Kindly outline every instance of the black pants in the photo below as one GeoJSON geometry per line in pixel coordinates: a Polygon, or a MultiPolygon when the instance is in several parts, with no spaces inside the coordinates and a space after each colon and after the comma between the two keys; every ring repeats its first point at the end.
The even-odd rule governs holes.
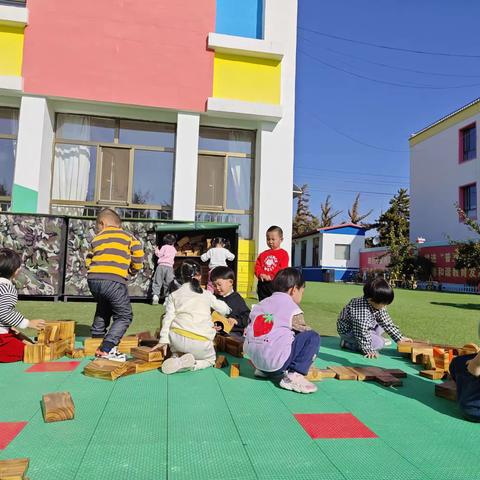
{"type": "Polygon", "coordinates": [[[271,296],[273,293],[272,285],[273,281],[266,281],[258,280],[257,287],[257,293],[259,301],[261,301],[266,298],[271,296]]]}
{"type": "Polygon", "coordinates": [[[453,359],[450,365],[450,373],[457,386],[457,401],[464,415],[469,421],[480,422],[480,378],[475,377],[468,372],[466,362],[476,356],[475,354],[458,356],[453,359]]]}
{"type": "Polygon", "coordinates": [[[130,302],[127,286],[122,283],[109,280],[93,279],[89,279],[88,284],[91,292],[97,303],[95,315],[91,330],[92,337],[100,337],[104,338],[102,343],[101,350],[106,352],[110,351],[112,347],[117,346],[133,320],[133,314],[130,302]],[[113,318],[112,324],[107,333],[107,330],[113,318]]]}

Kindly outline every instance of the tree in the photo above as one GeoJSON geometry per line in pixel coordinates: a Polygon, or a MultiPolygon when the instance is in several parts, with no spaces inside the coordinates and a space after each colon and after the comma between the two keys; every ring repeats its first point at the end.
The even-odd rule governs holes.
{"type": "MultiPolygon", "coordinates": [[[[469,240],[465,242],[452,241],[451,244],[456,246],[455,257],[455,269],[461,269],[465,268],[470,269],[476,269],[480,268],[480,241],[469,240]]],[[[480,225],[466,215],[465,211],[456,203],[456,209],[459,216],[465,225],[474,233],[480,235],[480,225]]]]}
{"type": "Polygon", "coordinates": [[[339,211],[333,212],[333,207],[331,203],[331,197],[332,196],[328,195],[324,203],[321,203],[321,212],[320,227],[330,227],[333,223],[333,219],[339,215],[344,211],[339,211]]]}
{"type": "Polygon", "coordinates": [[[358,224],[360,225],[362,221],[372,213],[373,209],[372,209],[365,214],[361,215],[359,212],[359,205],[360,193],[358,193],[353,204],[351,209],[348,210],[348,214],[351,223],[358,224]]]}
{"type": "Polygon", "coordinates": [[[299,193],[298,198],[297,209],[296,214],[293,220],[293,235],[299,235],[313,230],[319,227],[319,223],[318,219],[310,210],[309,203],[310,199],[310,195],[308,192],[308,185],[304,184],[300,189],[302,193],[299,193]]]}
{"type": "Polygon", "coordinates": [[[389,202],[390,207],[378,218],[376,226],[379,236],[379,246],[404,245],[409,244],[410,199],[406,189],[400,189],[396,195],[389,202]]]}

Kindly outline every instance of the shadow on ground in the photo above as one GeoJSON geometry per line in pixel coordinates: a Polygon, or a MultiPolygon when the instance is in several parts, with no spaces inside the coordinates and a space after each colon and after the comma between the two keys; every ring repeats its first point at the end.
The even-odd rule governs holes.
{"type": "Polygon", "coordinates": [[[432,301],[431,304],[440,306],[453,307],[462,309],[473,310],[480,310],[480,303],[478,304],[469,303],[465,304],[458,303],[438,302],[436,302],[432,301]]]}

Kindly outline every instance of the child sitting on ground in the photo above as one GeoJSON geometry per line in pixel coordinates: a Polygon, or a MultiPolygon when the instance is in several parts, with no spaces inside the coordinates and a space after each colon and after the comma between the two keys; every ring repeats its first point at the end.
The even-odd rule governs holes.
{"type": "Polygon", "coordinates": [[[250,322],[247,328],[244,350],[255,367],[255,376],[262,377],[281,375],[280,387],[300,393],[314,393],[318,388],[305,378],[318,352],[320,344],[320,335],[312,330],[306,330],[295,334],[293,327],[293,320],[295,316],[303,313],[299,307],[306,283],[297,269],[287,268],[280,271],[276,276],[272,286],[274,294],[253,306],[250,316],[250,322]]]}
{"type": "Polygon", "coordinates": [[[226,248],[227,242],[226,240],[220,237],[216,237],[212,239],[212,240],[210,249],[200,257],[203,262],[209,261],[209,274],[207,286],[208,291],[214,292],[214,287],[211,278],[211,273],[213,269],[219,266],[227,267],[226,261],[232,261],[235,259],[235,255],[226,248]]]}
{"type": "Polygon", "coordinates": [[[219,266],[212,270],[211,275],[211,280],[215,288],[215,294],[218,299],[222,300],[228,305],[231,310],[231,312],[228,317],[233,325],[229,335],[239,336],[243,336],[245,328],[247,327],[250,313],[250,310],[244,300],[239,293],[234,291],[233,286],[235,279],[235,275],[232,269],[228,267],[219,266]]]}
{"type": "Polygon", "coordinates": [[[174,273],[173,268],[175,257],[177,251],[175,247],[176,239],[175,235],[171,234],[166,234],[163,238],[162,242],[163,244],[161,248],[156,245],[154,252],[157,258],[157,268],[156,268],[152,285],[153,300],[151,304],[156,305],[159,303],[160,297],[165,297],[168,293],[169,286],[174,279],[174,273]]]}
{"type": "Polygon", "coordinates": [[[337,330],[341,338],[340,347],[361,352],[367,358],[378,358],[378,350],[391,343],[381,335],[386,331],[395,342],[410,342],[412,339],[403,336],[398,327],[394,324],[385,307],[393,302],[394,293],[387,281],[383,278],[378,277],[364,284],[364,296],[352,299],[343,309],[337,321],[337,330]]]}
{"type": "Polygon", "coordinates": [[[457,391],[457,401],[466,419],[473,422],[480,422],[480,353],[455,357],[450,364],[450,374],[452,378],[456,383],[457,391]]]}
{"type": "Polygon", "coordinates": [[[259,302],[272,295],[272,283],[277,273],[282,269],[288,267],[289,259],[288,252],[281,248],[281,244],[283,240],[283,230],[277,226],[270,226],[266,233],[266,242],[269,249],[260,253],[256,261],[255,270],[255,276],[258,278],[257,291],[259,302]]]}
{"type": "Polygon", "coordinates": [[[180,279],[182,286],[170,294],[165,301],[165,312],[160,333],[159,343],[151,350],[162,350],[165,356],[169,345],[173,356],[164,361],[162,367],[163,373],[168,374],[189,370],[198,370],[214,366],[216,357],[213,341],[216,333],[211,318],[211,308],[225,316],[230,313],[230,309],[223,301],[219,300],[210,292],[203,290],[200,285],[201,275],[200,264],[186,259],[180,267],[180,279]]]}
{"type": "Polygon", "coordinates": [[[23,329],[30,328],[41,330],[45,327],[45,321],[40,319],[34,320],[28,320],[20,313],[15,309],[18,298],[17,291],[12,282],[15,278],[20,270],[21,262],[20,256],[12,250],[7,248],[2,248],[0,251],[0,363],[6,363],[22,361],[24,352],[25,345],[17,335],[16,327],[23,329]]]}

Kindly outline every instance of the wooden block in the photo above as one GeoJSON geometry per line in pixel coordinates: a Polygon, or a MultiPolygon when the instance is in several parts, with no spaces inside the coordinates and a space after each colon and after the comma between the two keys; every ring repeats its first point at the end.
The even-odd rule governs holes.
{"type": "Polygon", "coordinates": [[[35,344],[36,342],[32,339],[26,335],[22,332],[14,328],[9,329],[15,334],[15,336],[25,344],[35,344]]]}
{"type": "Polygon", "coordinates": [[[359,381],[369,381],[374,380],[377,375],[382,375],[380,374],[384,373],[382,368],[376,367],[354,366],[349,368],[356,374],[359,381]]]}
{"type": "Polygon", "coordinates": [[[58,359],[66,355],[66,352],[70,350],[71,343],[69,338],[61,340],[54,342],[49,343],[46,349],[47,353],[49,348],[49,359],[45,361],[50,361],[58,359]]]}
{"type": "Polygon", "coordinates": [[[84,358],[85,356],[85,352],[83,348],[75,348],[77,349],[69,350],[65,353],[67,357],[75,359],[84,358]]]}
{"type": "Polygon", "coordinates": [[[40,363],[44,361],[45,353],[45,345],[41,344],[26,344],[24,350],[24,357],[23,362],[31,364],[40,363]]]}
{"type": "Polygon", "coordinates": [[[221,335],[217,334],[215,337],[214,342],[216,351],[219,352],[225,352],[226,338],[226,336],[221,335]]]}
{"type": "Polygon", "coordinates": [[[240,376],[240,365],[236,363],[234,363],[231,365],[230,372],[230,376],[231,378],[235,378],[240,376]]]}
{"type": "Polygon", "coordinates": [[[146,362],[154,362],[163,361],[164,357],[162,351],[158,350],[152,352],[149,347],[142,346],[140,347],[136,347],[132,348],[130,353],[134,358],[142,360],[146,362]]]}
{"type": "Polygon", "coordinates": [[[398,342],[397,345],[397,351],[400,353],[404,353],[411,354],[413,348],[417,348],[428,347],[430,344],[427,342],[419,341],[415,341],[413,342],[398,342]]]}
{"type": "Polygon", "coordinates": [[[456,401],[457,397],[456,392],[456,384],[453,380],[449,380],[440,384],[435,384],[435,395],[449,400],[456,401]]]}
{"type": "Polygon", "coordinates": [[[316,381],[320,381],[326,378],[335,378],[336,374],[335,372],[329,369],[321,369],[317,367],[313,366],[311,366],[306,376],[307,380],[314,382],[316,381]]]}
{"type": "Polygon", "coordinates": [[[63,340],[69,338],[75,337],[75,323],[77,323],[73,320],[61,320],[59,321],[58,321],[60,328],[59,340],[63,340]]]}
{"type": "Polygon", "coordinates": [[[244,339],[240,337],[228,336],[225,339],[225,349],[226,353],[239,358],[243,358],[243,347],[244,339]]]}
{"type": "Polygon", "coordinates": [[[145,347],[152,348],[158,344],[158,339],[154,338],[149,338],[151,339],[140,339],[139,342],[139,346],[143,346],[145,347]]]}
{"type": "Polygon", "coordinates": [[[411,361],[414,363],[421,363],[424,359],[423,355],[428,356],[433,356],[433,347],[429,346],[415,346],[412,348],[411,355],[411,361]]]}
{"type": "Polygon", "coordinates": [[[129,361],[125,362],[126,366],[126,371],[121,374],[122,377],[134,374],[142,373],[148,371],[154,370],[158,370],[163,365],[163,360],[147,362],[140,359],[129,360],[129,361]]]}
{"type": "Polygon", "coordinates": [[[103,340],[103,338],[85,338],[84,343],[84,348],[85,356],[91,356],[95,355],[96,350],[99,348],[103,340]]]}
{"type": "Polygon", "coordinates": [[[384,386],[402,386],[403,382],[399,379],[387,373],[383,373],[385,374],[380,374],[375,377],[375,381],[380,384],[384,386]]]}
{"type": "MultiPolygon", "coordinates": [[[[134,335],[122,337],[123,338],[118,346],[118,349],[120,352],[130,354],[132,348],[138,347],[139,339],[134,335]]],[[[91,356],[95,355],[96,350],[99,348],[104,338],[86,338],[84,342],[85,356],[91,356]]]]}
{"type": "Polygon", "coordinates": [[[105,359],[95,359],[85,366],[83,373],[87,376],[108,380],[115,380],[122,375],[127,372],[129,366],[127,362],[118,362],[105,359]]]}
{"type": "Polygon", "coordinates": [[[454,351],[438,347],[433,347],[433,353],[435,365],[435,368],[448,371],[450,363],[453,358],[453,352],[454,351]]]}
{"type": "Polygon", "coordinates": [[[222,328],[224,332],[228,333],[232,330],[233,326],[231,322],[225,317],[219,313],[215,311],[214,311],[211,316],[212,321],[213,323],[218,322],[222,328]]]}
{"type": "Polygon", "coordinates": [[[118,346],[118,350],[122,353],[130,354],[132,348],[138,347],[139,339],[134,335],[131,336],[127,336],[123,337],[119,345],[118,346]]]}
{"type": "Polygon", "coordinates": [[[443,370],[438,369],[434,369],[432,370],[424,370],[420,371],[420,375],[424,377],[428,378],[432,380],[439,380],[443,378],[445,376],[446,372],[443,370]]]}
{"type": "Polygon", "coordinates": [[[183,237],[177,241],[177,246],[181,248],[190,242],[190,238],[187,236],[185,236],[183,237]]]}
{"type": "Polygon", "coordinates": [[[339,380],[357,380],[357,376],[352,370],[347,367],[339,366],[328,366],[328,370],[329,369],[335,372],[335,377],[339,380]]]}
{"type": "Polygon", "coordinates": [[[398,369],[384,369],[384,371],[396,377],[397,378],[405,378],[407,377],[407,373],[402,370],[398,369]]]}
{"type": "Polygon", "coordinates": [[[60,326],[56,324],[49,324],[47,323],[43,329],[38,334],[37,342],[44,344],[57,341],[61,338],[59,336],[60,334],[60,326]]]}
{"type": "Polygon", "coordinates": [[[139,340],[148,339],[154,338],[151,333],[150,331],[142,331],[144,332],[140,332],[135,335],[139,340]]]}
{"type": "Polygon", "coordinates": [[[26,479],[25,474],[28,468],[29,464],[29,458],[19,458],[21,459],[16,459],[0,460],[0,480],[22,480],[26,479]]]}
{"type": "Polygon", "coordinates": [[[74,418],[75,408],[70,392],[58,392],[47,394],[42,396],[42,410],[45,423],[57,422],[58,421],[70,420],[74,418]]]}
{"type": "Polygon", "coordinates": [[[216,360],[215,367],[216,368],[223,368],[227,366],[228,366],[228,362],[225,356],[221,355],[219,355],[216,360]]]}

